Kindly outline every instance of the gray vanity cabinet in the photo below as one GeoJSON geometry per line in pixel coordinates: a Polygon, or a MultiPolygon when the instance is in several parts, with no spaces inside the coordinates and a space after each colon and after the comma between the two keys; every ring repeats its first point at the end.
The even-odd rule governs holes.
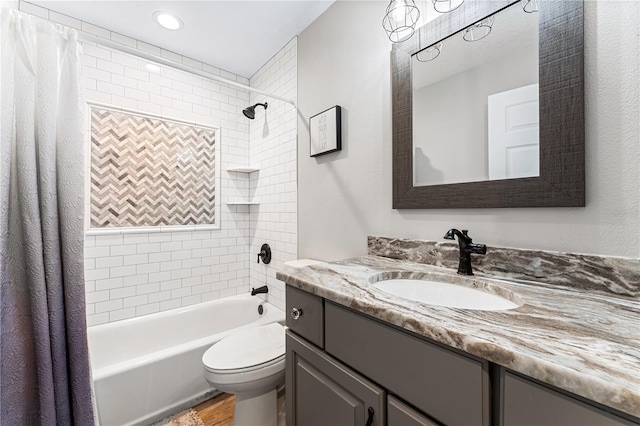
{"type": "Polygon", "coordinates": [[[486,426],[490,425],[488,362],[467,356],[427,341],[306,292],[287,286],[287,338],[286,397],[288,426],[306,426],[313,425],[402,426],[419,425],[430,426],[449,425],[486,426]],[[374,414],[368,423],[372,409],[374,414]]]}
{"type": "Polygon", "coordinates": [[[286,379],[287,397],[287,425],[312,426],[364,426],[383,426],[385,422],[385,394],[384,390],[325,354],[320,350],[287,330],[287,375],[286,379]]]}
{"type": "Polygon", "coordinates": [[[499,405],[501,408],[502,426],[537,426],[541,425],[550,426],[610,426],[631,425],[638,424],[623,419],[594,406],[588,404],[525,378],[507,371],[502,370],[500,381],[502,400],[499,405]]]}
{"type": "Polygon", "coordinates": [[[287,351],[286,382],[287,426],[385,426],[605,426],[640,425],[639,420],[622,413],[613,414],[612,410],[511,372],[487,361],[426,339],[312,294],[287,286],[287,351]],[[374,413],[368,423],[370,407],[374,413]]]}

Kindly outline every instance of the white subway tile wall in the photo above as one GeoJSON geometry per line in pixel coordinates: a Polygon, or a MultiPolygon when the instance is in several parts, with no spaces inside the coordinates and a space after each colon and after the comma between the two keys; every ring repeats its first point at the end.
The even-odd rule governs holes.
{"type": "MultiPolygon", "coordinates": [[[[224,85],[186,72],[164,67],[157,74],[146,69],[147,61],[97,44],[83,42],[82,84],[86,100],[221,128],[221,193],[221,229],[112,235],[93,235],[85,237],[85,270],[88,325],[95,325],[140,316],[246,292],[252,287],[270,285],[269,301],[284,310],[284,285],[275,279],[275,271],[282,267],[282,263],[297,257],[296,110],[292,105],[224,85]],[[243,116],[242,109],[252,103],[269,101],[268,120],[271,134],[263,139],[264,116],[260,115],[251,122],[243,116]],[[263,242],[269,243],[274,251],[271,265],[256,264],[256,255],[263,242]],[[250,174],[227,172],[226,168],[259,164],[261,171],[250,174]],[[260,206],[226,205],[229,200],[246,200],[254,197],[260,201],[260,206]]],[[[296,100],[297,92],[297,39],[293,39],[249,80],[220,69],[21,0],[18,9],[52,21],[97,35],[118,43],[180,62],[184,65],[296,100]]]]}
{"type": "MultiPolygon", "coordinates": [[[[224,203],[225,199],[244,197],[248,189],[248,178],[230,180],[224,170],[232,164],[245,164],[248,160],[248,125],[242,115],[240,105],[248,104],[249,96],[246,91],[234,89],[223,94],[224,86],[214,81],[164,67],[156,74],[145,69],[146,61],[102,46],[84,43],[83,65],[85,97],[89,101],[102,102],[139,111],[215,126],[221,128],[221,191],[215,195],[222,197],[220,230],[194,231],[87,236],[85,253],[86,264],[88,323],[94,325],[148,314],[242,293],[249,290],[248,246],[249,228],[249,217],[247,208],[228,206],[224,203]]],[[[170,58],[192,64],[196,62],[173,54],[170,58]]],[[[234,75],[234,81],[249,83],[246,79],[234,75]]]]}
{"type": "MultiPolygon", "coordinates": [[[[184,72],[163,67],[158,74],[146,70],[147,61],[91,43],[83,43],[82,68],[82,83],[86,100],[214,126],[221,128],[222,188],[219,194],[222,198],[221,230],[86,236],[85,241],[85,262],[87,313],[89,326],[153,313],[249,291],[249,212],[246,206],[225,206],[226,199],[246,197],[249,188],[248,176],[230,178],[224,170],[230,165],[248,164],[248,138],[249,126],[241,111],[249,101],[248,91],[229,88],[219,83],[184,72]]],[[[131,46],[147,50],[155,47],[22,1],[18,6],[23,11],[131,46]]],[[[219,74],[221,70],[163,50],[162,55],[196,68],[219,74]]],[[[225,72],[225,77],[246,84],[249,80],[225,72]]]]}
{"type": "MultiPolygon", "coordinates": [[[[252,286],[268,285],[269,289],[266,300],[280,308],[285,309],[284,283],[275,279],[276,271],[282,268],[284,262],[297,258],[297,113],[295,106],[282,101],[269,99],[256,93],[251,93],[251,104],[268,101],[268,108],[266,114],[269,131],[268,137],[263,134],[265,120],[263,108],[257,109],[255,119],[251,121],[249,150],[250,164],[259,166],[260,170],[251,174],[249,194],[260,202],[259,206],[251,206],[250,241],[250,251],[253,257],[250,262],[252,286]],[[272,262],[268,265],[255,262],[262,243],[268,243],[272,251],[272,262]]],[[[250,86],[297,101],[297,38],[294,38],[259,70],[250,80],[250,86]]]]}
{"type": "MultiPolygon", "coordinates": [[[[85,258],[89,261],[86,265],[88,324],[94,325],[148,314],[238,294],[249,290],[248,246],[249,230],[249,215],[246,207],[227,206],[224,200],[246,196],[248,189],[248,178],[230,179],[225,170],[229,165],[246,164],[248,160],[248,126],[241,112],[250,97],[246,91],[234,89],[230,90],[222,84],[184,72],[164,67],[156,74],[145,69],[147,62],[133,56],[90,43],[83,43],[83,82],[86,99],[144,112],[215,126],[221,128],[221,191],[215,195],[221,196],[221,230],[87,236],[85,258]]],[[[195,61],[172,54],[170,58],[194,65],[195,61]]],[[[233,80],[247,84],[248,80],[234,75],[233,80]]],[[[163,56],[168,57],[169,52],[162,51],[163,56]]],[[[147,51],[153,46],[144,45],[147,51]]]]}

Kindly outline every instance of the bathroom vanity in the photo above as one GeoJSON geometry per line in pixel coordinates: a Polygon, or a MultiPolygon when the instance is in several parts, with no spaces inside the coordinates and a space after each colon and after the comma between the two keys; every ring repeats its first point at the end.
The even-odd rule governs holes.
{"type": "Polygon", "coordinates": [[[537,425],[640,425],[640,361],[638,357],[637,300],[586,294],[579,291],[488,279],[480,280],[495,285],[491,290],[515,294],[519,307],[502,311],[477,311],[427,305],[388,295],[371,285],[382,276],[431,274],[455,283],[456,275],[442,268],[372,256],[365,257],[278,273],[278,278],[287,283],[287,419],[288,425],[537,425]],[[607,308],[607,315],[588,318],[588,312],[607,308]]]}

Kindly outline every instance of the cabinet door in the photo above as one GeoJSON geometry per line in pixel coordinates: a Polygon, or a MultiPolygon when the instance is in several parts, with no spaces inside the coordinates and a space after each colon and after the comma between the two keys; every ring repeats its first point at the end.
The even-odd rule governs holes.
{"type": "Polygon", "coordinates": [[[356,373],[350,370],[315,347],[288,330],[287,335],[286,399],[287,411],[287,426],[348,426],[352,425],[363,426],[383,426],[385,417],[385,391],[356,373]]]}
{"type": "Polygon", "coordinates": [[[503,372],[503,405],[502,409],[503,421],[502,426],[537,426],[541,425],[550,426],[610,426],[633,425],[638,423],[628,421],[578,400],[514,374],[507,372],[503,372]]]}

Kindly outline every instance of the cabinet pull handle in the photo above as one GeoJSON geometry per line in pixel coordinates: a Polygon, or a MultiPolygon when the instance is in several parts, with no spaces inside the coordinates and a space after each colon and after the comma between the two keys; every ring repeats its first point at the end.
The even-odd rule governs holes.
{"type": "Polygon", "coordinates": [[[293,307],[291,311],[291,316],[293,320],[298,320],[303,313],[302,309],[297,308],[293,307]]]}
{"type": "Polygon", "coordinates": [[[369,407],[367,411],[368,411],[368,416],[366,424],[366,426],[370,426],[373,424],[374,410],[372,407],[369,407]]]}

